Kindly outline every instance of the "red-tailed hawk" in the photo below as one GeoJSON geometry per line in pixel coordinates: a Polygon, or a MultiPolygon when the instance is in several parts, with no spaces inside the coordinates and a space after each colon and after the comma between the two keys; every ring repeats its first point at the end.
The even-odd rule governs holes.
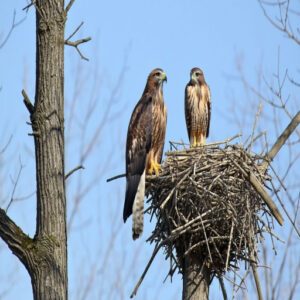
{"type": "Polygon", "coordinates": [[[141,98],[135,107],[130,120],[127,136],[126,151],[126,180],[127,178],[125,201],[123,215],[124,223],[131,214],[133,215],[133,239],[137,239],[142,234],[143,228],[143,221],[144,217],[143,213],[144,207],[145,183],[145,175],[154,173],[158,176],[160,169],[160,163],[162,158],[165,135],[167,115],[163,97],[163,82],[167,80],[165,72],[162,69],[156,68],[149,74],[145,88],[141,98]]]}
{"type": "Polygon", "coordinates": [[[210,120],[211,114],[211,109],[210,90],[205,80],[204,75],[202,70],[198,68],[193,68],[190,73],[190,80],[186,86],[185,91],[185,116],[187,129],[190,143],[191,147],[194,147],[206,144],[206,139],[209,135],[210,120]]]}

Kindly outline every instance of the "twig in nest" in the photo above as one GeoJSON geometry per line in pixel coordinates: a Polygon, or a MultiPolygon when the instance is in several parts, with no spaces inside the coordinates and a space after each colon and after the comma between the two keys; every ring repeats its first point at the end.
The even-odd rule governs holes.
{"type": "Polygon", "coordinates": [[[230,239],[228,245],[227,255],[226,260],[225,269],[227,272],[228,268],[228,265],[230,253],[231,246],[233,234],[234,223],[232,219],[232,224],[230,234],[230,239]]]}
{"type": "Polygon", "coordinates": [[[255,175],[251,172],[247,173],[244,169],[233,160],[232,159],[232,163],[238,168],[239,168],[242,173],[249,181],[255,189],[260,195],[266,204],[269,208],[272,214],[280,225],[283,225],[284,220],[278,209],[275,204],[271,198],[267,193],[261,184],[257,179],[255,175]]]}
{"type": "Polygon", "coordinates": [[[168,202],[171,197],[178,186],[189,176],[190,170],[188,170],[184,177],[180,180],[176,186],[172,189],[166,198],[163,202],[160,207],[161,207],[162,210],[168,202]]]}

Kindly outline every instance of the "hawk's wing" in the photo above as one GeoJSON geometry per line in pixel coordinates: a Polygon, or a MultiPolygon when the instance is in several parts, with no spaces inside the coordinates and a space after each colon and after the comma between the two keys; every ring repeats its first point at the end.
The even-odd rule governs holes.
{"type": "Polygon", "coordinates": [[[123,216],[124,222],[132,213],[133,204],[137,191],[142,174],[145,171],[147,154],[149,152],[151,145],[152,121],[152,98],[149,94],[144,94],[136,106],[132,114],[128,129],[126,148],[126,176],[127,182],[123,216]]]}
{"type": "Polygon", "coordinates": [[[167,111],[165,106],[162,112],[162,115],[160,119],[159,128],[158,149],[158,156],[157,154],[158,161],[156,162],[161,163],[163,154],[164,145],[165,141],[165,137],[167,120],[167,111]]]}
{"type": "Polygon", "coordinates": [[[210,89],[208,85],[207,88],[207,92],[208,90],[207,95],[208,99],[207,100],[207,105],[208,115],[207,126],[206,137],[210,136],[209,135],[210,126],[211,112],[211,98],[210,89]]]}
{"type": "Polygon", "coordinates": [[[186,86],[185,91],[185,117],[188,134],[189,139],[190,141],[191,135],[191,121],[192,110],[193,108],[191,103],[191,99],[190,90],[192,88],[192,84],[191,86],[189,82],[186,86]]]}

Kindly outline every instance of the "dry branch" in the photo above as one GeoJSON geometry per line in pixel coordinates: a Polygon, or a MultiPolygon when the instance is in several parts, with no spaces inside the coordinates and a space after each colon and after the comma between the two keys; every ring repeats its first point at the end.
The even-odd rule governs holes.
{"type": "Polygon", "coordinates": [[[0,44],[0,49],[4,47],[5,43],[6,44],[10,37],[14,29],[18,26],[24,21],[26,17],[21,19],[20,21],[16,21],[16,11],[14,10],[12,22],[11,28],[10,29],[6,36],[0,44]]]}
{"type": "MultiPolygon", "coordinates": [[[[84,23],[82,21],[81,23],[74,31],[65,41],[65,45],[71,46],[75,48],[82,59],[88,61],[89,59],[83,55],[78,46],[81,44],[88,42],[91,40],[91,37],[84,38],[73,42],[69,40],[79,31],[79,30],[84,23]]],[[[75,1],[70,1],[69,5],[70,4],[75,1]]],[[[66,10],[68,11],[68,5],[66,10]]]]}
{"type": "Polygon", "coordinates": [[[81,169],[84,169],[84,166],[80,165],[76,167],[70,171],[65,175],[65,180],[72,175],[72,174],[81,169]]]}
{"type": "Polygon", "coordinates": [[[105,181],[108,182],[121,178],[122,178],[126,176],[125,172],[124,174],[120,174],[109,178],[105,181]]]}
{"type": "Polygon", "coordinates": [[[267,168],[277,154],[290,136],[294,131],[296,129],[300,122],[300,110],[294,117],[286,128],[279,137],[269,152],[264,156],[265,161],[263,164],[263,168],[267,169],[267,168]]]}
{"type": "Polygon", "coordinates": [[[34,107],[27,94],[25,90],[23,88],[22,93],[23,97],[24,97],[23,101],[30,114],[30,117],[34,112],[34,107]]]}
{"type": "Polygon", "coordinates": [[[75,1],[76,0],[70,0],[70,1],[66,7],[65,11],[66,13],[67,14],[71,8],[75,1]]]}

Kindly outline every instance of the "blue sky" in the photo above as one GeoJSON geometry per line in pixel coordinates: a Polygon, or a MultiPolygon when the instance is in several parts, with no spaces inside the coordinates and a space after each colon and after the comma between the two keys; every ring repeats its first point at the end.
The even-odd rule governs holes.
{"type": "MultiPolygon", "coordinates": [[[[93,187],[86,192],[76,211],[69,242],[69,265],[70,299],[81,299],[78,284],[85,287],[87,278],[94,278],[85,299],[97,299],[101,294],[103,299],[126,299],[139,277],[152,250],[152,246],[144,243],[154,224],[147,225],[142,239],[134,244],[131,239],[131,219],[124,226],[121,221],[125,181],[121,180],[106,184],[104,179],[124,171],[124,144],[130,115],[144,88],[146,77],[153,68],[160,67],[166,71],[169,81],[164,87],[165,102],[168,108],[168,124],[165,150],[169,140],[187,140],[183,109],[184,88],[189,78],[190,68],[197,66],[203,69],[212,94],[212,116],[210,141],[222,140],[243,130],[243,141],[250,134],[259,99],[246,93],[239,79],[236,65],[237,61],[242,62],[245,76],[251,84],[258,87],[260,71],[273,82],[272,76],[277,69],[278,54],[280,50],[280,65],[283,71],[287,66],[292,74],[299,77],[299,48],[272,27],[263,15],[257,1],[196,1],[162,0],[144,1],[83,1],[77,0],[70,12],[66,28],[66,38],[84,20],[84,25],[74,39],[91,36],[92,41],[79,47],[90,62],[82,61],[74,49],[66,47],[65,87],[66,107],[66,132],[68,141],[66,157],[67,170],[78,165],[82,143],[88,142],[99,123],[107,115],[105,109],[112,101],[112,107],[109,113],[113,120],[103,128],[95,146],[84,162],[85,170],[73,175],[68,184],[68,204],[70,217],[77,195],[91,183],[93,187]],[[96,104],[90,117],[85,116],[91,102],[96,104]],[[119,233],[113,243],[111,240],[112,230],[119,233]],[[72,103],[76,103],[75,114],[71,115],[72,103]],[[119,86],[113,98],[112,90],[119,86]],[[113,288],[118,291],[118,283],[120,292],[110,292],[113,288]],[[109,167],[100,170],[107,162],[109,167]],[[236,120],[228,118],[233,113],[236,120]],[[81,131],[85,124],[86,132],[81,131]]],[[[5,188],[0,193],[0,205],[5,207],[11,195],[14,180],[20,167],[20,158],[24,166],[16,191],[16,197],[32,195],[24,200],[14,202],[9,211],[10,216],[31,236],[35,231],[35,202],[33,142],[29,136],[28,115],[21,98],[21,91],[24,87],[30,97],[34,99],[35,51],[35,15],[32,7],[27,14],[22,10],[27,1],[14,0],[0,2],[0,41],[4,38],[10,27],[14,9],[18,20],[26,18],[13,32],[9,40],[0,51],[0,111],[1,141],[0,148],[12,136],[8,151],[0,158],[0,180],[5,188]]],[[[21,294],[24,299],[31,299],[30,281],[24,269],[0,240],[0,259],[1,263],[0,276],[0,294],[13,282],[13,288],[2,299],[17,299],[21,294]]],[[[161,255],[154,264],[140,289],[137,299],[180,299],[181,283],[179,275],[174,277],[174,283],[161,284],[169,268],[161,255]]],[[[270,140],[275,139],[276,131],[271,122],[260,125],[270,131],[270,140]]],[[[300,110],[292,93],[293,111],[300,110]]],[[[279,131],[286,125],[286,119],[281,119],[279,131]]],[[[212,291],[212,295],[219,295],[217,284],[212,291]]],[[[264,105],[264,113],[267,117],[270,112],[264,105]]],[[[267,88],[261,87],[263,93],[267,88]]]]}

